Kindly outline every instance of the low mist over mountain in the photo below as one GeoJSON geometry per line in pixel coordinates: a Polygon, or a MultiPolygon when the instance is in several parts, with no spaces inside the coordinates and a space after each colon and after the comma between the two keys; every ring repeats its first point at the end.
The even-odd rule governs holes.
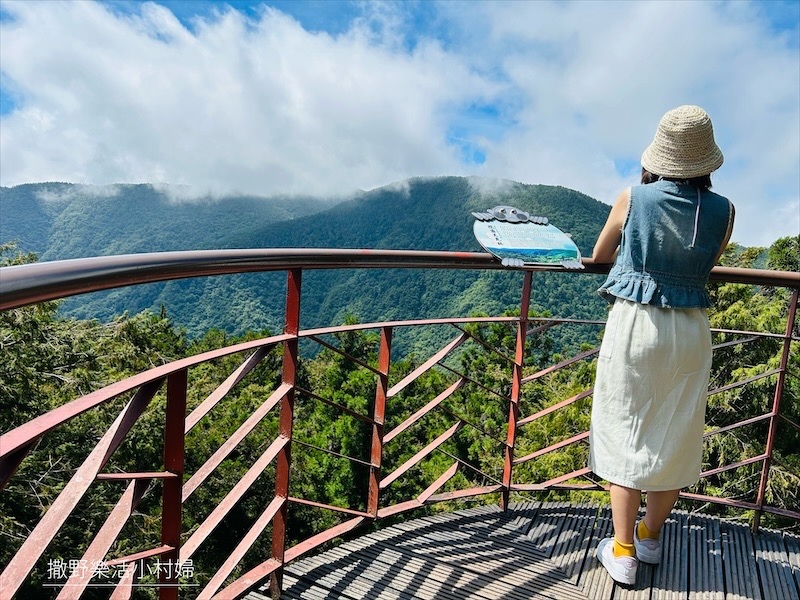
{"type": "Polygon", "coordinates": [[[0,241],[17,241],[20,250],[36,252],[42,260],[48,260],[131,253],[232,247],[230,240],[275,221],[285,221],[329,208],[336,201],[305,198],[234,196],[222,198],[203,197],[190,199],[184,187],[120,184],[105,186],[92,186],[63,183],[43,183],[0,188],[0,241]]]}
{"type": "MultiPolygon", "coordinates": [[[[239,197],[176,202],[168,190],[145,185],[86,186],[66,184],[30,184],[0,190],[1,241],[17,241],[20,249],[38,252],[42,261],[113,254],[195,249],[277,247],[361,248],[469,251],[482,251],[472,233],[473,212],[505,203],[547,218],[571,235],[583,253],[588,255],[610,207],[576,191],[560,187],[521,184],[505,180],[456,177],[410,179],[341,200],[239,197]]],[[[339,323],[350,313],[361,322],[422,316],[468,316],[479,312],[496,313],[518,306],[522,274],[516,270],[488,272],[388,269],[305,271],[301,323],[304,328],[339,323]]],[[[171,281],[68,298],[62,305],[63,313],[83,318],[111,319],[114,314],[166,307],[167,313],[194,335],[215,326],[231,333],[265,329],[277,331],[282,327],[285,274],[273,273],[171,281]]],[[[592,318],[603,315],[603,303],[595,296],[596,277],[556,273],[535,274],[532,304],[564,317],[592,318]]]]}

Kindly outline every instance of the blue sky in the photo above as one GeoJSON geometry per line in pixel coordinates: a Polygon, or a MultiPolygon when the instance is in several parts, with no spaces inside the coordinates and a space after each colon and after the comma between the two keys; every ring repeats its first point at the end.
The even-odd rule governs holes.
{"type": "Polygon", "coordinates": [[[187,186],[194,195],[241,193],[330,195],[383,186],[414,176],[464,175],[567,186],[611,204],[621,189],[636,182],[640,156],[663,112],[681,104],[700,104],[711,114],[726,161],[714,178],[715,189],[733,199],[739,216],[733,239],[746,245],[767,245],[779,236],[800,234],[800,2],[608,1],[452,1],[362,2],[336,1],[226,2],[166,0],[156,3],[127,0],[43,2],[0,0],[0,183],[5,186],[37,181],[66,181],[98,185],[136,181],[187,186]]]}

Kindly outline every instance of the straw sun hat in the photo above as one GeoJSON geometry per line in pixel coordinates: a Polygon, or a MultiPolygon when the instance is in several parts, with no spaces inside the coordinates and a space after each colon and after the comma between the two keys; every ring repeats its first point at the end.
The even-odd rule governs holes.
{"type": "Polygon", "coordinates": [[[709,116],[700,106],[684,105],[669,111],[663,116],[659,124],[653,141],[642,154],[641,165],[652,174],[672,178],[691,178],[707,175],[719,168],[723,162],[723,154],[715,142],[712,124],[709,116]]]}

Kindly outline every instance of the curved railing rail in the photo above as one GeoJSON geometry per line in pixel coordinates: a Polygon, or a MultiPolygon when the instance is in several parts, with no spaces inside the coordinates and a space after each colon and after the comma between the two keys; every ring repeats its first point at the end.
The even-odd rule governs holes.
{"type": "MultiPolygon", "coordinates": [[[[588,468],[577,468],[545,481],[520,481],[519,467],[588,440],[586,430],[536,449],[522,445],[524,429],[565,409],[586,405],[591,386],[548,407],[522,404],[523,389],[592,358],[598,350],[587,350],[540,370],[526,363],[526,342],[533,335],[564,323],[596,325],[600,322],[528,317],[534,269],[521,270],[520,317],[423,319],[300,330],[301,283],[303,270],[337,268],[502,269],[489,254],[368,250],[272,249],[186,252],[105,257],[13,266],[0,269],[0,309],[5,310],[72,295],[136,284],[199,276],[265,271],[287,272],[284,333],[214,350],[159,366],[97,390],[0,435],[0,481],[4,487],[39,439],[78,416],[130,394],[129,401],[27,537],[0,576],[0,591],[11,596],[18,590],[91,486],[100,482],[128,484],[77,564],[123,567],[113,597],[129,597],[136,583],[135,562],[154,558],[177,567],[158,573],[161,598],[177,597],[182,569],[268,467],[273,474],[275,491],[247,533],[224,559],[197,598],[238,598],[268,578],[275,593],[281,588],[282,565],[364,524],[441,501],[497,494],[504,509],[512,493],[568,489],[603,489],[588,468]],[[215,452],[191,473],[186,472],[186,435],[204,420],[265,358],[275,353],[282,362],[280,382],[215,452]],[[299,340],[309,340],[345,357],[372,375],[374,399],[367,411],[356,411],[298,384],[299,340]],[[342,507],[292,495],[292,447],[297,451],[324,452],[359,465],[366,475],[359,505],[342,507]],[[246,473],[192,532],[183,531],[182,506],[263,420],[274,419],[278,433],[246,473]],[[368,456],[348,456],[294,437],[297,398],[322,402],[369,428],[368,456]],[[158,393],[165,393],[163,468],[155,471],[121,473],[107,470],[112,457],[158,393]],[[153,482],[161,482],[161,544],[109,559],[108,553],[153,482]],[[423,362],[402,377],[391,376],[393,331],[410,327],[448,327],[455,336],[423,362]],[[187,410],[189,372],[197,366],[240,353],[246,357],[211,394],[187,410]],[[444,405],[468,387],[500,403],[508,421],[493,431],[444,405]],[[288,548],[289,506],[304,506],[341,515],[339,523],[288,548]],[[507,369],[508,389],[488,389],[460,366],[457,357],[468,347],[493,355],[507,369]],[[399,500],[386,492],[435,453],[452,458],[452,464],[416,496],[399,500]],[[385,461],[390,444],[396,444],[422,419],[436,411],[445,413],[448,425],[433,439],[425,440],[389,464],[385,461]],[[475,465],[449,448],[465,428],[498,445],[495,463],[475,465]],[[366,330],[379,332],[377,362],[369,365],[338,347],[334,335],[366,330]],[[484,342],[480,329],[498,322],[517,329],[513,356],[484,342]],[[264,532],[271,534],[271,554],[247,572],[231,577],[244,556],[264,532]],[[437,369],[443,373],[441,387],[411,407],[407,392],[424,374],[437,369]],[[457,473],[475,485],[452,487],[457,473]]],[[[747,499],[684,493],[684,498],[756,511],[755,528],[763,511],[800,520],[800,512],[769,505],[766,500],[777,428],[781,418],[781,403],[795,324],[800,276],[795,273],[717,267],[711,280],[789,288],[791,299],[784,333],[728,331],[732,338],[718,347],[772,337],[782,343],[780,367],[710,392],[718,393],[769,377],[776,381],[769,409],[761,415],[708,432],[712,436],[757,423],[766,423],[768,432],[761,454],[705,472],[704,477],[749,465],[761,465],[761,475],[755,497],[747,499]]],[[[58,598],[78,598],[91,583],[94,573],[85,568],[72,570],[58,598]]],[[[585,260],[586,273],[606,273],[608,265],[597,265],[585,260]]]]}

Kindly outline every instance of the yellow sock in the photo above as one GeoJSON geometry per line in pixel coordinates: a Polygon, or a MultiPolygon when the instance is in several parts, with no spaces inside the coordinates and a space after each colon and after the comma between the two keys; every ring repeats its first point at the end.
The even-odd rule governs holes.
{"type": "Polygon", "coordinates": [[[624,544],[620,542],[615,538],[614,540],[613,553],[615,557],[627,556],[631,557],[635,557],[635,549],[633,544],[624,544]]]}
{"type": "Polygon", "coordinates": [[[638,523],[637,530],[637,535],[640,540],[649,539],[658,539],[659,535],[659,532],[653,532],[648,529],[643,519],[638,523]]]}

